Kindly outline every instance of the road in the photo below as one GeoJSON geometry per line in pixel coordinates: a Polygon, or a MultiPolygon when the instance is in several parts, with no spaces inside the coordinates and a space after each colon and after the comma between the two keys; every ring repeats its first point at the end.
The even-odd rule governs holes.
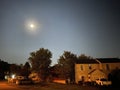
{"type": "Polygon", "coordinates": [[[17,85],[10,83],[12,84],[8,83],[6,82],[8,81],[0,81],[0,90],[120,90],[120,88],[116,88],[106,87],[98,87],[84,86],[69,85],[55,84],[50,84],[50,85],[46,87],[42,87],[38,85],[17,85]]]}
{"type": "Polygon", "coordinates": [[[24,86],[26,87],[22,86],[22,87],[12,84],[9,84],[5,81],[0,81],[0,90],[27,90],[25,89],[30,90],[30,86],[24,86]]]}
{"type": "Polygon", "coordinates": [[[13,85],[9,85],[7,82],[3,81],[1,81],[0,84],[0,90],[23,90],[18,88],[19,87],[14,87],[13,85]]]}

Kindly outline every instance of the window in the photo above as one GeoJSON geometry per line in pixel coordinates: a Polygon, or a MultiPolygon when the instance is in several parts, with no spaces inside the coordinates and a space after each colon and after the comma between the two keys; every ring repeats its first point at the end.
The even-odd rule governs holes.
{"type": "Polygon", "coordinates": [[[92,69],[92,68],[91,64],[88,64],[88,68],[91,69],[92,69]]]}
{"type": "Polygon", "coordinates": [[[109,64],[106,64],[106,69],[109,70],[110,70],[109,64]]]}
{"type": "Polygon", "coordinates": [[[80,66],[81,70],[83,70],[83,65],[80,66]]]}

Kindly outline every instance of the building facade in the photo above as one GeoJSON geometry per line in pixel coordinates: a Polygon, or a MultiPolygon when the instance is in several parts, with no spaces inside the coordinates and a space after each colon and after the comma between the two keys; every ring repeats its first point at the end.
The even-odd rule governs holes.
{"type": "Polygon", "coordinates": [[[98,59],[85,60],[87,59],[77,61],[75,64],[75,82],[78,83],[80,81],[94,81],[99,78],[108,78],[108,75],[111,71],[116,69],[116,68],[120,69],[120,59],[116,58],[96,58],[98,59]]]}

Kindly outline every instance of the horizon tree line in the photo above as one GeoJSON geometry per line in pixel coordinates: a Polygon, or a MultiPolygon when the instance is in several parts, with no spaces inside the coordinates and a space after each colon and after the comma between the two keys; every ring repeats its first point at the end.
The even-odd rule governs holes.
{"type": "MultiPolygon", "coordinates": [[[[75,72],[74,68],[75,62],[82,59],[82,60],[85,59],[89,59],[87,60],[95,59],[90,56],[86,56],[85,54],[82,54],[78,56],[75,54],[69,51],[64,51],[62,55],[59,57],[58,62],[58,63],[52,66],[51,65],[52,59],[51,61],[52,56],[52,52],[49,50],[44,48],[40,48],[39,50],[31,52],[27,62],[24,65],[10,64],[1,60],[0,61],[0,73],[2,73],[2,76],[0,76],[0,78],[4,78],[3,77],[6,73],[5,72],[9,71],[9,73],[16,73],[18,75],[22,75],[28,77],[31,72],[35,72],[38,73],[39,77],[40,77],[42,82],[45,82],[51,79],[51,77],[54,78],[70,79],[70,81],[74,82],[75,80],[75,72]]],[[[115,75],[120,73],[120,70],[119,70],[112,71],[110,75],[111,75],[111,80],[115,81],[114,80],[113,78],[115,75]]],[[[118,79],[115,79],[120,81],[120,80],[118,76],[118,75],[117,76],[118,79]]]]}

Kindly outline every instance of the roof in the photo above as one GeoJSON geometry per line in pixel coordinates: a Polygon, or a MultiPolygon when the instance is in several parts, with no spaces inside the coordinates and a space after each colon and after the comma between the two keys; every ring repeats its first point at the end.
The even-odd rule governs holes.
{"type": "Polygon", "coordinates": [[[101,63],[118,63],[119,62],[120,63],[120,59],[119,58],[96,58],[96,59],[81,59],[76,61],[76,64],[96,64],[96,63],[100,63],[98,61],[100,61],[101,63]],[[97,60],[99,60],[97,61],[97,60]]]}
{"type": "Polygon", "coordinates": [[[102,63],[118,63],[119,62],[120,64],[120,59],[118,58],[95,58],[98,60],[102,63]]]}
{"type": "Polygon", "coordinates": [[[76,63],[77,64],[88,64],[99,63],[95,60],[93,59],[79,59],[81,60],[77,60],[76,63]]]}

